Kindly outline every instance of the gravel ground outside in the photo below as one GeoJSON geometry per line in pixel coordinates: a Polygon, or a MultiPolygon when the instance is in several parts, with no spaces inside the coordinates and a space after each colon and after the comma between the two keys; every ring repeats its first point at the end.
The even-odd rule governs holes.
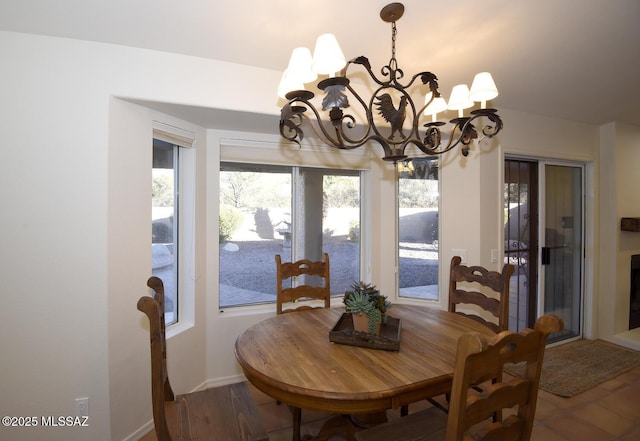
{"type": "MultiPolygon", "coordinates": [[[[231,242],[239,248],[235,251],[230,251],[221,243],[220,248],[220,283],[222,287],[221,299],[221,308],[240,303],[234,298],[234,290],[224,294],[224,286],[233,287],[239,292],[246,291],[264,294],[257,297],[264,301],[275,298],[276,275],[275,270],[275,254],[281,254],[285,261],[289,260],[290,250],[284,247],[282,240],[260,240],[256,241],[237,241],[231,242]]],[[[429,285],[438,285],[438,269],[437,250],[426,251],[421,244],[401,243],[400,264],[401,269],[400,288],[429,285]]],[[[343,293],[358,277],[359,259],[358,261],[359,244],[339,238],[324,242],[324,251],[330,255],[332,292],[337,295],[343,293]]]]}

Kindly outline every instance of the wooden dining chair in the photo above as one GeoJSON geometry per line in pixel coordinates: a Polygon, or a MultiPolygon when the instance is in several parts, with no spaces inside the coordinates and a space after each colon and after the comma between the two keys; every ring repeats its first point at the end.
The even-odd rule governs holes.
{"type": "Polygon", "coordinates": [[[155,291],[154,297],[144,296],[137,301],[137,308],[148,316],[150,326],[152,403],[154,426],[158,441],[260,441],[269,439],[263,426],[256,406],[246,383],[238,383],[175,396],[171,386],[167,372],[164,306],[165,299],[163,283],[158,277],[150,277],[146,284],[155,291]]]}
{"type": "Polygon", "coordinates": [[[479,266],[471,266],[461,265],[461,256],[455,256],[451,259],[449,286],[449,311],[467,316],[483,324],[495,332],[499,332],[508,329],[509,299],[509,283],[514,271],[514,266],[510,264],[505,264],[501,272],[491,271],[479,266]]]}
{"type": "MultiPolygon", "coordinates": [[[[451,260],[450,270],[448,310],[455,313],[466,316],[482,324],[497,333],[508,329],[509,297],[509,289],[510,279],[514,271],[514,266],[510,264],[505,264],[500,272],[492,271],[480,266],[471,266],[461,265],[461,256],[454,256],[451,260]]],[[[447,403],[450,395],[446,394],[445,399],[429,398],[429,402],[444,412],[448,412],[447,403]]],[[[408,407],[404,406],[402,410],[403,415],[408,414],[408,407]]],[[[476,385],[476,390],[481,391],[480,386],[476,385]]]]}
{"type": "Polygon", "coordinates": [[[305,259],[299,260],[295,262],[283,262],[279,254],[275,254],[276,266],[276,308],[277,314],[308,309],[312,306],[305,305],[296,307],[295,304],[301,300],[310,299],[314,299],[323,301],[323,307],[327,308],[330,307],[330,266],[329,255],[324,252],[322,261],[312,261],[305,259]],[[318,283],[308,284],[308,277],[318,278],[318,283]],[[286,284],[291,282],[291,286],[285,286],[286,284]]]}
{"type": "Polygon", "coordinates": [[[359,441],[461,441],[469,439],[478,440],[529,441],[535,414],[538,390],[546,342],[549,334],[563,329],[563,320],[556,316],[546,315],[537,320],[533,329],[526,329],[518,333],[506,330],[491,338],[477,333],[464,334],[458,341],[451,396],[450,410],[448,415],[433,407],[357,433],[354,438],[359,441]],[[526,365],[523,378],[515,377],[505,380],[501,374],[505,363],[522,363],[526,365]],[[501,378],[498,382],[488,386],[483,393],[477,392],[472,386],[488,378],[501,378]],[[494,422],[492,416],[504,412],[508,417],[494,422]]]}
{"type": "MultiPolygon", "coordinates": [[[[312,261],[304,259],[293,262],[283,262],[279,254],[275,254],[276,268],[276,310],[277,314],[289,313],[314,308],[309,305],[295,306],[301,300],[313,299],[323,301],[323,307],[330,308],[330,262],[328,253],[323,253],[323,259],[319,261],[312,261]],[[313,285],[307,283],[306,277],[313,277],[318,279],[313,285]]],[[[299,441],[301,428],[301,408],[290,406],[293,420],[293,441],[299,441]]]]}

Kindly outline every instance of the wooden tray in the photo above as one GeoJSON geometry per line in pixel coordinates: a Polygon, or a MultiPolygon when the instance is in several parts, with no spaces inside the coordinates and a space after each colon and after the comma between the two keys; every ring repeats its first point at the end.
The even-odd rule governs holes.
{"type": "Polygon", "coordinates": [[[400,329],[401,331],[400,319],[389,316],[386,324],[381,324],[379,336],[373,335],[363,332],[354,331],[352,313],[343,313],[329,334],[330,341],[335,343],[381,350],[394,351],[399,351],[400,345],[400,329]]]}

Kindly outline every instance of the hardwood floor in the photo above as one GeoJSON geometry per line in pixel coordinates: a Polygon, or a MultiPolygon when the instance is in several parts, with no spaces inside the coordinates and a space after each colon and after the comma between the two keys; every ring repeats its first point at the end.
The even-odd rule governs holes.
{"type": "MultiPolygon", "coordinates": [[[[535,424],[531,441],[607,441],[611,440],[628,441],[640,441],[640,366],[629,371],[584,393],[571,398],[562,398],[541,390],[537,407],[535,424]]],[[[266,429],[269,433],[270,441],[291,441],[291,415],[286,405],[277,405],[274,400],[253,388],[250,389],[258,405],[266,429]]],[[[303,423],[302,434],[315,434],[330,415],[311,411],[303,410],[302,415],[303,423]]],[[[411,406],[409,410],[414,411],[429,405],[426,401],[411,406]]],[[[389,418],[399,418],[398,411],[389,411],[389,418]]]]}

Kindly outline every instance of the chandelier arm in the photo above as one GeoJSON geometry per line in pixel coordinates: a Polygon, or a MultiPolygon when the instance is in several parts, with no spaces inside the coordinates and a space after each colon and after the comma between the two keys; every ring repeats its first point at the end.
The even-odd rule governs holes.
{"type": "Polygon", "coordinates": [[[378,78],[374,73],[372,69],[369,61],[367,57],[363,56],[359,56],[347,62],[347,63],[341,72],[341,76],[346,77],[346,73],[350,64],[358,64],[365,68],[369,75],[372,80],[381,86],[387,86],[389,83],[389,81],[382,81],[378,79],[378,78]]]}
{"type": "Polygon", "coordinates": [[[441,155],[448,152],[452,150],[462,142],[463,147],[461,148],[461,152],[464,157],[468,156],[469,150],[469,145],[464,143],[460,138],[456,139],[454,143],[454,138],[450,138],[449,142],[446,147],[439,148],[438,146],[431,148],[430,145],[413,142],[422,152],[428,155],[441,155]]]}
{"type": "MultiPolygon", "coordinates": [[[[422,106],[413,116],[413,124],[411,136],[415,135],[419,139],[420,135],[420,131],[419,126],[421,121],[424,117],[424,111],[428,105],[432,102],[434,98],[432,98],[429,102],[422,106]]],[[[428,128],[431,124],[425,124],[428,128]]]]}
{"type": "Polygon", "coordinates": [[[453,149],[461,142],[459,138],[455,140],[455,144],[453,141],[454,140],[453,135],[454,128],[452,132],[452,136],[450,137],[449,142],[446,147],[441,148],[437,146],[435,148],[431,148],[425,144],[425,149],[420,148],[424,153],[433,154],[440,155],[438,154],[443,154],[453,149]]]}
{"type": "Polygon", "coordinates": [[[444,153],[453,149],[460,144],[469,145],[473,138],[477,138],[477,133],[474,126],[468,120],[462,127],[459,124],[455,124],[453,129],[451,133],[452,137],[450,139],[448,146],[441,152],[444,153]],[[465,133],[472,130],[473,135],[469,136],[465,136],[465,133]],[[459,132],[458,136],[454,138],[453,135],[456,131],[457,129],[459,132]],[[452,142],[455,138],[455,142],[452,142]]]}
{"type": "Polygon", "coordinates": [[[367,138],[366,138],[361,141],[354,144],[344,144],[342,148],[341,146],[340,149],[345,150],[353,150],[358,148],[362,146],[372,139],[369,137],[367,138]]]}
{"type": "MultiPolygon", "coordinates": [[[[315,116],[315,123],[307,114],[302,114],[302,117],[307,120],[310,126],[317,137],[323,139],[334,148],[343,149],[347,148],[344,143],[341,135],[336,125],[332,122],[336,134],[336,138],[332,137],[326,128],[316,108],[306,101],[305,103],[315,116]]],[[[353,118],[347,115],[347,117],[353,118]]],[[[341,120],[345,118],[341,118],[341,120]]]]}
{"type": "MultiPolygon", "coordinates": [[[[335,138],[331,136],[325,125],[320,117],[319,112],[307,102],[305,102],[315,115],[315,124],[312,118],[304,113],[300,114],[300,120],[305,119],[317,138],[324,140],[328,144],[332,147],[343,150],[349,150],[357,148],[365,144],[369,138],[364,138],[358,141],[352,141],[347,137],[344,134],[343,130],[341,130],[342,123],[338,124],[331,123],[333,124],[336,136],[335,138]],[[345,140],[350,144],[345,144],[344,140],[345,140]]],[[[354,121],[353,116],[349,115],[345,115],[341,118],[341,122],[345,117],[354,121]]]]}
{"type": "Polygon", "coordinates": [[[497,134],[503,127],[503,123],[499,115],[497,114],[495,109],[480,109],[471,112],[471,116],[467,118],[462,118],[462,120],[466,120],[462,126],[461,131],[461,138],[464,145],[468,145],[471,141],[473,139],[477,138],[477,132],[472,122],[483,116],[488,118],[494,125],[487,123],[482,126],[481,132],[486,138],[491,138],[497,134]]]}
{"type": "Polygon", "coordinates": [[[501,131],[503,127],[503,123],[501,119],[497,114],[494,109],[485,109],[483,115],[487,117],[490,121],[494,123],[494,125],[485,124],[483,127],[482,132],[486,137],[490,138],[496,135],[500,131],[501,131]]]}
{"type": "Polygon", "coordinates": [[[433,92],[433,99],[440,97],[441,95],[438,89],[439,89],[438,80],[436,75],[428,71],[424,71],[416,74],[412,76],[411,80],[405,85],[403,85],[398,82],[395,83],[400,87],[406,89],[410,88],[419,77],[423,85],[428,85],[430,91],[433,92]]]}
{"type": "Polygon", "coordinates": [[[411,144],[418,148],[422,152],[427,155],[431,156],[440,154],[446,151],[439,151],[437,147],[431,147],[430,145],[421,142],[417,139],[411,139],[405,143],[405,150],[407,145],[411,144]]]}
{"type": "MultiPolygon", "coordinates": [[[[336,132],[336,136],[340,141],[334,141],[334,139],[330,137],[323,123],[319,120],[317,120],[317,124],[313,124],[312,119],[307,115],[302,115],[303,118],[307,120],[312,130],[318,138],[326,140],[330,146],[342,150],[352,150],[362,146],[371,140],[377,140],[384,148],[383,141],[379,140],[377,136],[367,136],[368,132],[361,138],[357,140],[350,139],[346,134],[342,128],[342,125],[334,126],[336,132]],[[316,125],[320,128],[320,133],[316,127],[316,125]]],[[[345,118],[353,119],[352,115],[344,115],[345,118]]]]}
{"type": "MultiPolygon", "coordinates": [[[[340,110],[333,110],[331,111],[339,112],[340,118],[334,121],[333,124],[336,130],[338,136],[348,143],[348,144],[360,146],[367,142],[372,125],[372,119],[364,101],[348,83],[346,87],[351,94],[360,104],[366,115],[367,121],[366,129],[361,137],[357,138],[351,138],[348,134],[347,129],[353,129],[357,124],[354,116],[350,114],[342,114],[340,110]],[[350,122],[345,123],[343,119],[349,119],[350,122]]],[[[341,148],[354,148],[343,143],[341,148]]]]}
{"type": "MultiPolygon", "coordinates": [[[[417,113],[416,110],[415,104],[414,102],[406,91],[403,91],[408,98],[409,107],[411,108],[413,125],[412,124],[411,130],[408,136],[409,140],[416,138],[420,139],[419,138],[420,134],[418,127],[419,122],[422,117],[424,109],[427,105],[423,106],[417,113]]],[[[403,144],[403,149],[404,149],[408,143],[403,144]]]]}
{"type": "Polygon", "coordinates": [[[433,154],[443,154],[453,149],[460,144],[464,146],[461,151],[463,156],[467,156],[469,151],[469,145],[473,139],[477,138],[477,133],[474,126],[470,123],[479,116],[464,118],[458,118],[451,121],[454,125],[450,133],[449,140],[446,146],[441,148],[437,145],[431,148],[425,145],[426,150],[421,149],[423,152],[433,154]],[[458,136],[454,135],[459,131],[458,136]]]}
{"type": "Polygon", "coordinates": [[[294,142],[300,145],[301,140],[304,138],[304,134],[301,128],[302,122],[302,117],[298,112],[294,111],[290,104],[288,102],[281,111],[281,117],[279,127],[279,129],[281,136],[289,141],[294,142]]]}
{"type": "Polygon", "coordinates": [[[300,146],[304,136],[302,129],[303,119],[307,121],[317,137],[333,147],[338,148],[344,148],[344,146],[339,138],[336,140],[329,134],[324,125],[316,108],[306,99],[298,97],[289,101],[283,108],[281,112],[280,129],[281,136],[288,140],[296,143],[300,146]],[[318,125],[318,129],[311,119],[304,113],[307,109],[311,109],[315,116],[318,125]],[[296,103],[303,103],[306,107],[296,105],[296,103]]]}

